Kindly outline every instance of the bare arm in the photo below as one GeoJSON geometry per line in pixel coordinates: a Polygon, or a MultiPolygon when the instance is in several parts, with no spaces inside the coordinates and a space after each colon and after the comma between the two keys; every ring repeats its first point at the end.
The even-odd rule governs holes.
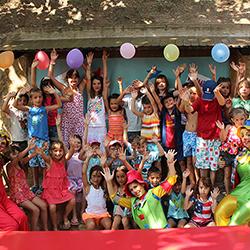
{"type": "Polygon", "coordinates": [[[87,172],[89,161],[91,157],[91,155],[89,154],[86,159],[84,163],[83,162],[82,176],[83,186],[85,190],[86,194],[88,194],[90,189],[90,185],[87,178],[87,172]]]}
{"type": "Polygon", "coordinates": [[[47,112],[48,111],[49,111],[61,108],[62,104],[60,97],[58,95],[52,87],[46,87],[46,88],[49,92],[50,94],[54,94],[56,100],[56,104],[48,106],[45,107],[47,112]]]}
{"type": "Polygon", "coordinates": [[[31,66],[31,84],[32,88],[37,87],[36,82],[36,68],[39,62],[38,61],[34,59],[31,66]]]}
{"type": "Polygon", "coordinates": [[[7,114],[10,114],[9,105],[9,103],[10,99],[15,97],[16,96],[16,92],[9,92],[4,99],[4,101],[2,107],[2,111],[7,114]]]}
{"type": "Polygon", "coordinates": [[[224,106],[226,102],[224,97],[222,95],[220,91],[220,89],[222,85],[223,84],[219,84],[214,90],[215,97],[216,97],[218,102],[220,106],[224,106]]]}
{"type": "Polygon", "coordinates": [[[186,195],[184,201],[184,207],[182,207],[186,210],[188,210],[193,204],[194,203],[190,201],[190,198],[193,193],[193,189],[192,191],[190,186],[188,186],[186,190],[186,195]]]}
{"type": "Polygon", "coordinates": [[[163,106],[161,102],[159,97],[155,91],[155,88],[153,84],[149,84],[149,88],[156,104],[157,104],[158,110],[162,111],[160,110],[162,110],[163,106]]]}
{"type": "Polygon", "coordinates": [[[215,81],[216,81],[217,77],[216,76],[216,66],[215,66],[211,64],[209,64],[209,69],[211,73],[212,77],[212,80],[215,81]]]}
{"type": "Polygon", "coordinates": [[[158,108],[155,101],[152,96],[147,89],[145,91],[147,92],[145,93],[147,96],[153,108],[153,111],[157,117],[158,115],[158,108]]]}
{"type": "Polygon", "coordinates": [[[139,112],[136,108],[135,105],[135,101],[138,94],[137,91],[133,91],[131,94],[132,95],[131,110],[135,115],[141,117],[141,119],[144,115],[144,114],[143,112],[139,112]]]}
{"type": "Polygon", "coordinates": [[[213,202],[212,207],[212,212],[214,213],[217,206],[217,198],[220,193],[219,189],[217,186],[216,189],[215,187],[211,193],[212,201],[213,202]]]}
{"type": "Polygon", "coordinates": [[[35,152],[40,155],[45,162],[50,165],[51,161],[51,160],[50,156],[46,155],[44,151],[44,148],[41,148],[35,147],[35,152]]]}
{"type": "Polygon", "coordinates": [[[89,52],[86,57],[87,61],[86,72],[86,88],[89,99],[90,97],[91,81],[91,67],[93,60],[94,53],[93,52],[89,52]]]}
{"type": "Polygon", "coordinates": [[[69,142],[69,149],[66,154],[65,156],[65,160],[69,161],[68,160],[73,156],[75,150],[74,145],[74,138],[72,137],[70,137],[69,142]]]}
{"type": "Polygon", "coordinates": [[[66,86],[57,80],[54,75],[54,67],[56,63],[56,61],[58,57],[58,55],[55,49],[53,49],[50,55],[51,59],[48,72],[48,75],[53,82],[56,88],[60,90],[62,93],[63,91],[64,90],[66,86]]]}
{"type": "Polygon", "coordinates": [[[187,169],[183,172],[183,176],[182,174],[183,178],[181,188],[181,193],[184,194],[185,194],[186,190],[186,186],[187,178],[190,174],[190,173],[189,169],[187,169]]]}

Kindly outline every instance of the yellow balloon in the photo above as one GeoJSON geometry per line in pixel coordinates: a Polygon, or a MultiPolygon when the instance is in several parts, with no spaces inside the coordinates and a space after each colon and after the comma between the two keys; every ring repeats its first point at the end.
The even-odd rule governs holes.
{"type": "Polygon", "coordinates": [[[13,64],[14,60],[14,53],[11,51],[4,51],[6,52],[2,52],[0,55],[0,68],[1,68],[5,69],[10,67],[13,64]]]}
{"type": "Polygon", "coordinates": [[[178,58],[180,54],[179,48],[174,44],[168,44],[164,49],[163,53],[165,58],[165,59],[171,62],[176,61],[178,58]]]}

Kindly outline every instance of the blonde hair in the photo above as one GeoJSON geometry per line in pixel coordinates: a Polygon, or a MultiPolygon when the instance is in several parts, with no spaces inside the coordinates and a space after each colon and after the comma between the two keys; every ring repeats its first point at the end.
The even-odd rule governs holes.
{"type": "MultiPolygon", "coordinates": [[[[242,85],[246,85],[249,89],[250,87],[250,78],[245,78],[239,82],[238,87],[237,94],[238,92],[238,97],[240,97],[240,95],[239,90],[244,86],[242,85]]],[[[249,97],[250,99],[250,96],[249,97]]]]}

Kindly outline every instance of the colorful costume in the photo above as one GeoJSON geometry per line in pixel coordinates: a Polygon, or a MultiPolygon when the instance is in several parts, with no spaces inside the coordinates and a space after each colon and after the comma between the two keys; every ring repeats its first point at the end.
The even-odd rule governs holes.
{"type": "Polygon", "coordinates": [[[84,133],[84,106],[83,97],[81,93],[78,92],[74,94],[74,98],[72,102],[65,102],[63,105],[62,120],[61,129],[62,127],[63,142],[68,146],[69,139],[70,135],[78,134],[82,137],[84,133]]]}
{"type": "Polygon", "coordinates": [[[240,184],[237,185],[235,189],[220,202],[215,212],[215,217],[216,225],[220,226],[248,224],[250,221],[250,191],[249,193],[250,187],[250,150],[245,148],[236,158],[235,163],[236,170],[240,180],[240,184]]]}
{"type": "MultiPolygon", "coordinates": [[[[159,186],[151,189],[147,192],[140,198],[136,197],[128,198],[120,197],[115,194],[111,195],[111,198],[114,204],[117,204],[131,209],[133,218],[137,225],[142,229],[161,229],[167,227],[167,223],[166,218],[163,211],[161,203],[161,198],[166,194],[171,192],[172,187],[176,181],[176,176],[171,176],[159,186]]],[[[128,183],[127,181],[126,187],[134,181],[136,181],[141,184],[145,185],[145,189],[148,185],[143,181],[142,177],[138,176],[138,172],[134,170],[130,170],[127,174],[128,178],[128,183]],[[137,175],[136,177],[129,178],[132,172],[134,176],[137,175]]],[[[128,194],[128,187],[126,193],[128,194]]]]}
{"type": "Polygon", "coordinates": [[[75,196],[68,190],[69,185],[69,181],[68,181],[64,163],[63,161],[59,162],[54,161],[52,160],[50,167],[46,170],[42,185],[44,190],[43,189],[42,198],[47,201],[48,204],[60,204],[70,200],[75,196]]]}

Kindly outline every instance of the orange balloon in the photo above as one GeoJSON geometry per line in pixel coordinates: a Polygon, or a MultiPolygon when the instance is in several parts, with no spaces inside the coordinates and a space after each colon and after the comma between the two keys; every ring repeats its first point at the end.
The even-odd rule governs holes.
{"type": "Polygon", "coordinates": [[[11,51],[5,51],[6,52],[2,52],[0,55],[0,68],[6,69],[10,67],[14,62],[14,53],[11,51]]]}

